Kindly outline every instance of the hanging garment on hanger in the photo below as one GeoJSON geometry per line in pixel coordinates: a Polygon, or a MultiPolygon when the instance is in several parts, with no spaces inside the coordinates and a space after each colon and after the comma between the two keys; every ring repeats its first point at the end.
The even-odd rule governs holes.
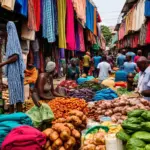
{"type": "Polygon", "coordinates": [[[67,45],[67,49],[71,50],[75,50],[75,36],[74,21],[74,14],[73,5],[71,0],[66,0],[67,4],[67,8],[66,23],[66,37],[67,45]]]}
{"type": "Polygon", "coordinates": [[[1,8],[2,7],[10,11],[13,11],[14,10],[15,0],[2,0],[1,4],[1,8]]]}
{"type": "MultiPolygon", "coordinates": [[[[57,0],[58,12],[58,34],[59,44],[59,48],[66,48],[66,31],[65,33],[66,29],[66,0],[57,0]]],[[[70,32],[72,32],[71,30],[70,32]]]]}

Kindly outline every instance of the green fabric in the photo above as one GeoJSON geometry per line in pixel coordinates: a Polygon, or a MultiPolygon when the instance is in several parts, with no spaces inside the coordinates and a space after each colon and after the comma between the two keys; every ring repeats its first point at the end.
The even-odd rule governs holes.
{"type": "Polygon", "coordinates": [[[68,68],[68,72],[67,75],[68,73],[68,78],[74,80],[75,78],[75,74],[78,74],[79,76],[79,68],[77,66],[75,69],[71,67],[68,68]]]}
{"type": "Polygon", "coordinates": [[[33,126],[37,128],[41,126],[39,125],[41,125],[43,121],[48,121],[46,120],[52,121],[54,119],[54,115],[50,107],[49,106],[49,105],[43,103],[39,109],[37,106],[32,107],[28,112],[27,110],[26,114],[32,119],[33,125],[33,126]]]}

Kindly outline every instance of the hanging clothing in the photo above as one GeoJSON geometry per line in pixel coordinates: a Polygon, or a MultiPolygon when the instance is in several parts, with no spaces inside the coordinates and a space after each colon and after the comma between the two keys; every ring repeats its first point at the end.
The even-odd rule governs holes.
{"type": "Polygon", "coordinates": [[[72,0],[73,6],[75,11],[77,15],[77,17],[81,22],[82,25],[85,26],[86,20],[86,0],[72,0]]]}
{"type": "Polygon", "coordinates": [[[15,4],[15,0],[2,0],[1,5],[1,7],[6,9],[10,11],[13,11],[14,9],[15,4]]]}
{"type": "Polygon", "coordinates": [[[28,13],[28,0],[16,0],[15,5],[15,11],[20,14],[26,17],[27,17],[28,13]]]}
{"type": "Polygon", "coordinates": [[[133,8],[133,16],[132,20],[133,18],[132,23],[132,31],[136,31],[136,21],[137,9],[136,4],[133,8]]]}
{"type": "MultiPolygon", "coordinates": [[[[57,0],[58,12],[58,36],[59,44],[59,48],[66,48],[66,32],[65,34],[66,24],[65,26],[66,22],[66,0],[57,0]]],[[[71,30],[70,32],[72,32],[71,30]]]]}
{"type": "Polygon", "coordinates": [[[144,13],[146,17],[150,17],[150,0],[146,0],[145,3],[145,13],[144,13]]]}
{"type": "Polygon", "coordinates": [[[145,44],[146,35],[147,29],[147,25],[143,24],[140,31],[139,40],[139,45],[144,46],[145,44]]]}
{"type": "Polygon", "coordinates": [[[56,41],[57,29],[57,16],[56,5],[56,1],[54,0],[43,0],[43,37],[47,39],[49,43],[52,43],[56,41]]]}
{"type": "Polygon", "coordinates": [[[90,0],[86,0],[86,24],[87,28],[93,32],[94,34],[94,6],[88,1],[90,0]]]}
{"type": "Polygon", "coordinates": [[[146,44],[150,44],[150,20],[148,20],[147,25],[147,27],[146,38],[145,42],[146,44]]]}
{"type": "Polygon", "coordinates": [[[94,8],[94,35],[98,36],[97,35],[97,8],[94,8]]]}
{"type": "Polygon", "coordinates": [[[78,27],[78,22],[76,20],[75,28],[75,32],[76,46],[76,50],[78,50],[79,52],[80,48],[80,41],[78,27]]]}
{"type": "Polygon", "coordinates": [[[78,49],[82,52],[85,52],[85,47],[84,36],[83,31],[84,33],[83,28],[78,22],[78,32],[80,45],[80,49],[78,49]]]}
{"type": "Polygon", "coordinates": [[[8,64],[6,68],[6,73],[8,80],[9,94],[10,100],[10,104],[14,104],[18,102],[24,102],[24,74],[25,66],[23,61],[22,52],[18,36],[16,28],[14,23],[9,21],[7,25],[8,41],[7,40],[6,51],[6,58],[9,59],[9,57],[13,56],[14,55],[18,55],[18,58],[16,62],[8,64]]]}
{"type": "Polygon", "coordinates": [[[75,50],[76,46],[75,48],[76,44],[75,41],[75,37],[74,22],[74,14],[73,5],[71,0],[66,0],[67,4],[67,8],[66,23],[66,35],[67,49],[71,50],[75,50]]]}

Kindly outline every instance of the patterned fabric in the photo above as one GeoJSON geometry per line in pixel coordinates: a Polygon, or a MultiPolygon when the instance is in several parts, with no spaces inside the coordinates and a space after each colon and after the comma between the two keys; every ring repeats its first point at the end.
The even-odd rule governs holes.
{"type": "Polygon", "coordinates": [[[56,15],[57,17],[56,6],[56,1],[54,0],[43,0],[43,37],[48,39],[48,42],[54,42],[56,41],[56,37],[55,37],[57,33],[57,19],[56,15]]]}
{"type": "Polygon", "coordinates": [[[145,45],[145,42],[147,30],[147,26],[144,24],[143,24],[141,29],[140,32],[139,39],[139,43],[141,46],[145,45]]]}
{"type": "Polygon", "coordinates": [[[8,80],[9,93],[10,99],[10,104],[14,104],[18,102],[23,102],[24,100],[24,84],[23,86],[24,80],[24,74],[25,66],[23,60],[21,48],[17,32],[16,28],[14,23],[9,21],[7,25],[8,41],[7,40],[6,51],[6,57],[7,59],[13,55],[15,54],[18,55],[18,58],[16,62],[9,64],[6,67],[6,73],[8,80]]]}

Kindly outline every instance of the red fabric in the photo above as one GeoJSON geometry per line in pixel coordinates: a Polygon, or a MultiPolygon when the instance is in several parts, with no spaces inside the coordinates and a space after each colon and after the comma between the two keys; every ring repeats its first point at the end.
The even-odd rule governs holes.
{"type": "Polygon", "coordinates": [[[83,28],[78,22],[78,32],[80,43],[80,51],[85,52],[85,44],[84,39],[83,28]]]}
{"type": "Polygon", "coordinates": [[[36,20],[36,31],[39,31],[40,29],[40,11],[41,5],[40,7],[41,3],[40,5],[40,0],[33,0],[34,12],[36,20]]]}
{"type": "Polygon", "coordinates": [[[97,11],[97,21],[98,23],[102,22],[102,20],[99,13],[97,11]]]}
{"type": "Polygon", "coordinates": [[[133,39],[132,44],[132,48],[136,48],[138,46],[139,36],[138,34],[134,36],[133,39]]]}
{"type": "Polygon", "coordinates": [[[146,39],[145,43],[148,44],[150,44],[150,20],[148,20],[147,27],[146,39]]]}
{"type": "Polygon", "coordinates": [[[66,23],[66,35],[67,49],[71,50],[75,50],[76,48],[75,34],[74,25],[74,11],[73,7],[72,0],[66,0],[67,8],[66,23]]]}
{"type": "Polygon", "coordinates": [[[118,86],[126,88],[127,87],[127,83],[125,82],[116,82],[115,85],[115,87],[118,86]]]}
{"type": "Polygon", "coordinates": [[[32,127],[28,126],[21,126],[19,127],[18,127],[12,130],[7,136],[2,144],[1,150],[40,150],[44,149],[41,147],[46,144],[46,136],[42,133],[36,129],[32,127]]]}
{"type": "Polygon", "coordinates": [[[134,61],[136,64],[137,62],[140,57],[141,56],[135,56],[134,61]]]}

